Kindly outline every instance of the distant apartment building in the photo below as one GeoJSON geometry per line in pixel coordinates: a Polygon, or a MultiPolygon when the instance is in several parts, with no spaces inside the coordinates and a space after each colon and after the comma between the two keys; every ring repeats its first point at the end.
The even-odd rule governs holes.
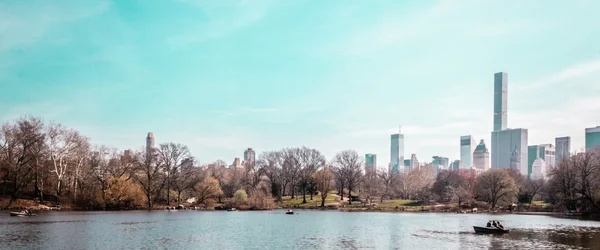
{"type": "Polygon", "coordinates": [[[155,140],[154,136],[152,132],[149,132],[146,138],[146,151],[147,153],[151,153],[155,148],[155,140]]]}
{"type": "Polygon", "coordinates": [[[437,156],[433,156],[432,159],[432,164],[438,171],[441,170],[447,170],[449,166],[449,158],[445,157],[437,156]]]}
{"type": "Polygon", "coordinates": [[[188,157],[190,158],[186,158],[182,161],[181,165],[181,169],[185,169],[192,168],[194,163],[194,158],[192,157],[188,157]]]}
{"type": "MultiPolygon", "coordinates": [[[[528,171],[527,175],[532,179],[532,173],[534,172],[533,168],[534,162],[538,159],[542,159],[544,164],[544,169],[549,171],[549,168],[553,168],[556,164],[555,147],[551,144],[543,144],[537,145],[528,146],[528,171]]],[[[545,175],[547,173],[544,173],[544,177],[545,175]]]]}
{"type": "Polygon", "coordinates": [[[537,158],[532,164],[532,171],[529,177],[529,178],[533,180],[546,179],[547,177],[548,170],[549,170],[547,165],[545,161],[541,158],[537,158]]]}
{"type": "Polygon", "coordinates": [[[251,148],[247,148],[244,152],[244,163],[245,165],[249,165],[254,166],[255,162],[255,151],[251,148]]]}
{"type": "Polygon", "coordinates": [[[585,140],[586,150],[591,150],[595,149],[600,146],[600,126],[596,126],[598,127],[589,128],[585,128],[585,140]]]}
{"type": "Polygon", "coordinates": [[[230,168],[233,169],[239,169],[244,168],[244,167],[240,159],[241,158],[236,157],[234,160],[232,165],[230,165],[230,168]]]}
{"type": "Polygon", "coordinates": [[[569,137],[557,137],[559,138],[555,138],[555,146],[556,164],[559,164],[562,160],[564,158],[568,158],[570,157],[571,143],[571,138],[569,137]]]}
{"type": "Polygon", "coordinates": [[[483,139],[482,139],[475,149],[473,153],[473,166],[474,168],[482,171],[486,171],[490,168],[489,161],[490,154],[483,139]]]}
{"type": "Polygon", "coordinates": [[[460,158],[461,164],[460,168],[463,169],[470,169],[473,165],[473,153],[475,149],[476,145],[476,143],[474,139],[473,139],[471,135],[467,135],[465,136],[461,136],[460,139],[460,158]]]}
{"type": "Polygon", "coordinates": [[[410,171],[414,169],[418,169],[419,167],[419,162],[416,156],[416,154],[411,154],[410,163],[409,171],[410,171]]]}
{"type": "Polygon", "coordinates": [[[461,163],[460,160],[457,160],[453,161],[451,164],[450,162],[449,170],[459,170],[460,168],[461,163]]]}
{"type": "Polygon", "coordinates": [[[404,135],[402,134],[400,128],[398,134],[392,134],[391,136],[390,155],[390,167],[392,172],[397,173],[403,171],[402,164],[404,160],[404,135]]]}
{"type": "Polygon", "coordinates": [[[377,159],[377,155],[375,154],[366,154],[365,157],[365,173],[376,173],[377,159]]]}

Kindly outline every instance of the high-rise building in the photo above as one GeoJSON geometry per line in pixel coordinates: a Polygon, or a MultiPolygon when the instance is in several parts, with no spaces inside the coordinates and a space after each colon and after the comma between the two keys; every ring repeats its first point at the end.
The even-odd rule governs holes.
{"type": "Polygon", "coordinates": [[[152,132],[149,132],[146,139],[146,152],[149,153],[154,149],[155,145],[155,140],[154,136],[152,132]]]}
{"type": "Polygon", "coordinates": [[[236,157],[234,160],[233,164],[230,167],[230,168],[235,169],[239,169],[244,168],[244,167],[240,159],[241,158],[236,157]]]}
{"type": "Polygon", "coordinates": [[[585,140],[586,150],[592,150],[600,146],[600,126],[596,126],[598,127],[589,128],[585,128],[585,140]]]}
{"type": "Polygon", "coordinates": [[[528,129],[517,128],[519,129],[510,129],[492,132],[492,137],[491,168],[517,168],[524,176],[529,173],[527,164],[528,160],[528,150],[527,146],[528,140],[528,129]]]}
{"type": "Polygon", "coordinates": [[[537,145],[528,146],[528,175],[531,179],[533,171],[534,173],[533,166],[534,162],[538,159],[544,160],[544,169],[547,170],[555,166],[556,162],[555,151],[555,147],[551,144],[543,144],[537,145]]]}
{"type": "Polygon", "coordinates": [[[456,160],[452,162],[449,167],[449,170],[459,170],[460,168],[460,164],[461,166],[460,160],[456,160]]]}
{"type": "Polygon", "coordinates": [[[473,153],[473,167],[479,170],[486,171],[490,168],[489,163],[489,152],[483,139],[482,139],[475,149],[473,153]]]}
{"type": "Polygon", "coordinates": [[[182,171],[184,169],[188,169],[193,167],[194,161],[194,157],[189,157],[182,160],[181,167],[182,171]]]}
{"type": "Polygon", "coordinates": [[[507,92],[508,88],[507,77],[507,73],[499,72],[494,75],[494,125],[492,134],[491,155],[491,168],[518,168],[522,175],[527,175],[529,171],[527,166],[528,154],[527,148],[528,134],[527,129],[517,128],[519,129],[507,129],[507,92]]]}
{"type": "Polygon", "coordinates": [[[365,173],[376,173],[377,159],[377,158],[376,154],[366,154],[365,157],[365,173]]]}
{"type": "Polygon", "coordinates": [[[393,134],[391,135],[390,160],[390,166],[391,170],[395,173],[398,173],[403,170],[402,165],[404,161],[404,136],[401,132],[400,128],[398,134],[393,134]]]}
{"type": "Polygon", "coordinates": [[[475,149],[476,145],[476,143],[474,139],[473,139],[471,135],[467,135],[465,136],[461,136],[460,139],[460,158],[461,164],[460,168],[463,169],[470,169],[473,165],[473,153],[475,149]]]}
{"type": "Polygon", "coordinates": [[[409,171],[411,171],[411,170],[419,168],[419,164],[418,160],[416,156],[416,154],[411,154],[410,163],[409,171]]]}
{"type": "Polygon", "coordinates": [[[247,148],[244,152],[244,164],[254,165],[255,161],[255,151],[251,148],[247,148]]]}
{"type": "Polygon", "coordinates": [[[433,156],[432,159],[432,164],[438,171],[441,170],[447,170],[449,166],[449,158],[445,157],[437,156],[433,156]]]}
{"type": "Polygon", "coordinates": [[[537,158],[532,164],[532,171],[530,175],[530,179],[537,180],[542,179],[546,179],[548,168],[547,170],[547,165],[545,161],[541,158],[537,158]]]}
{"type": "Polygon", "coordinates": [[[567,158],[570,157],[571,138],[567,136],[568,137],[556,137],[555,142],[556,164],[559,164],[563,158],[567,158]]]}
{"type": "Polygon", "coordinates": [[[507,129],[507,92],[508,88],[507,79],[508,78],[507,73],[499,72],[494,75],[494,131],[499,131],[507,129]]]}

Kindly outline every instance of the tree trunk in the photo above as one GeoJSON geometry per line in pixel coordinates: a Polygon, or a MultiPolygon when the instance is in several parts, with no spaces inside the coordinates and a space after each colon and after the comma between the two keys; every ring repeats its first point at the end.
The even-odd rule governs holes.
{"type": "Polygon", "coordinates": [[[340,191],[340,196],[342,202],[344,199],[344,186],[342,183],[340,191]]]}
{"type": "Polygon", "coordinates": [[[325,201],[327,197],[322,195],[321,198],[322,198],[321,203],[321,207],[323,207],[324,209],[325,205],[325,201]]]}
{"type": "Polygon", "coordinates": [[[352,205],[352,199],[351,194],[352,188],[349,188],[348,198],[349,204],[350,205],[352,205]]]}
{"type": "Polygon", "coordinates": [[[311,192],[310,195],[310,199],[312,202],[313,198],[313,192],[311,192]]]}
{"type": "Polygon", "coordinates": [[[170,175],[167,175],[167,205],[170,206],[170,175]]]}
{"type": "Polygon", "coordinates": [[[302,189],[303,195],[303,199],[302,204],[306,204],[307,203],[306,198],[306,188],[304,188],[302,189]]]}
{"type": "Polygon", "coordinates": [[[178,191],[178,196],[177,198],[178,206],[181,202],[181,195],[182,191],[178,191]]]}

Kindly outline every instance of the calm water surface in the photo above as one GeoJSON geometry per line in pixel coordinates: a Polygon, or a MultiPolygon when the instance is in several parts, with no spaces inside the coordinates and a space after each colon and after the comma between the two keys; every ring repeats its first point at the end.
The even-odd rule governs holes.
{"type": "Polygon", "coordinates": [[[201,212],[197,211],[111,212],[44,212],[35,217],[10,217],[5,210],[0,217],[0,249],[288,249],[600,249],[600,222],[531,215],[443,214],[429,213],[352,213],[332,211],[300,211],[295,215],[284,215],[282,210],[262,212],[201,212]],[[485,225],[488,219],[501,220],[506,228],[511,230],[510,234],[498,236],[473,234],[472,225],[485,225]]]}

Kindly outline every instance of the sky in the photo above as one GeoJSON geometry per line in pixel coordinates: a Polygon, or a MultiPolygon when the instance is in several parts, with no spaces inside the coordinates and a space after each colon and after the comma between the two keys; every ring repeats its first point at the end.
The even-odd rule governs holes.
{"type": "Polygon", "coordinates": [[[29,114],[77,129],[94,143],[125,149],[137,149],[144,146],[147,133],[153,131],[157,143],[175,142],[187,145],[200,164],[220,159],[231,162],[250,146],[259,153],[288,147],[305,146],[319,149],[329,159],[342,150],[353,149],[360,154],[373,153],[378,154],[378,165],[385,168],[389,162],[390,134],[397,132],[400,125],[405,136],[405,158],[414,152],[422,163],[436,155],[459,159],[461,135],[468,135],[490,142],[493,119],[493,73],[508,72],[508,127],[529,129],[529,145],[553,143],[556,136],[572,136],[572,151],[584,148],[585,128],[600,125],[600,28],[600,1],[590,0],[558,1],[534,0],[483,1],[477,0],[408,1],[392,0],[364,1],[253,0],[83,1],[7,0],[0,2],[0,123],[29,114]]]}

